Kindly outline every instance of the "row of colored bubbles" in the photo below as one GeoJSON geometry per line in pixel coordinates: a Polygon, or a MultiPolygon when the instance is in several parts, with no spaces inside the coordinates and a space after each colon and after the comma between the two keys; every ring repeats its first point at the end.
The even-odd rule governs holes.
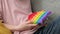
{"type": "Polygon", "coordinates": [[[48,11],[42,10],[37,12],[36,12],[29,15],[28,20],[34,21],[32,22],[35,24],[39,24],[43,23],[43,22],[51,13],[51,11],[48,11]]]}

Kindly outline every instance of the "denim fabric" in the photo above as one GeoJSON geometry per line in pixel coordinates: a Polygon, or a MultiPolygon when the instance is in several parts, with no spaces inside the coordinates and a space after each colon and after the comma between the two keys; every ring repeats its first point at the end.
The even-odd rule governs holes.
{"type": "Polygon", "coordinates": [[[58,17],[55,19],[45,27],[40,28],[33,34],[60,34],[60,17],[58,17]]]}

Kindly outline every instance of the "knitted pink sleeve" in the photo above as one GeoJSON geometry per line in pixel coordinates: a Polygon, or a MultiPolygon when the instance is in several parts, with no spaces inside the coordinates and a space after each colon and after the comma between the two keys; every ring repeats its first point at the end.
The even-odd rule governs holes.
{"type": "MultiPolygon", "coordinates": [[[[33,13],[31,11],[30,0],[1,0],[2,4],[1,2],[3,11],[1,12],[3,12],[3,16],[4,22],[8,24],[17,25],[24,22],[22,21],[26,21],[25,20],[30,13],[33,13]]],[[[15,31],[14,34],[20,34],[20,32],[19,31],[15,31]]]]}

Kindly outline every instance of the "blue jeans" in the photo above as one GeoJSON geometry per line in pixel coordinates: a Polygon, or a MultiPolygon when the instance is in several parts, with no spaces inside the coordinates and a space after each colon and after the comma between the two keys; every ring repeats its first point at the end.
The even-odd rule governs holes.
{"type": "Polygon", "coordinates": [[[45,27],[40,28],[33,34],[60,34],[60,17],[57,18],[50,23],[45,27]]]}

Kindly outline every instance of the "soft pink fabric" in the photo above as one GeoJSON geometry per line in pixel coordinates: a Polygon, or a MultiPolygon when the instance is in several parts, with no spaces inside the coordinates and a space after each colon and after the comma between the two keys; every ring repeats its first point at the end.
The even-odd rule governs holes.
{"type": "MultiPolygon", "coordinates": [[[[5,23],[13,25],[17,25],[24,22],[22,21],[26,21],[25,20],[30,13],[33,13],[31,11],[30,0],[0,0],[0,11],[2,11],[3,17],[5,23]]],[[[15,31],[14,34],[20,34],[20,32],[19,31],[15,31]]],[[[25,32],[29,32],[31,31],[27,31],[25,32]]],[[[24,32],[23,31],[23,33],[24,33],[24,32]]]]}

